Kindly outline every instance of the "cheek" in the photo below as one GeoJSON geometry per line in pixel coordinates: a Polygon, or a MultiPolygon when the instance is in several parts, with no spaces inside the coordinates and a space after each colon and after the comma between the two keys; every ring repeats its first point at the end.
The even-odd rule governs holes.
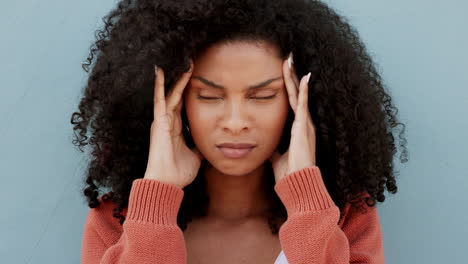
{"type": "Polygon", "coordinates": [[[198,102],[198,100],[194,98],[188,98],[185,102],[185,106],[187,113],[187,117],[191,123],[193,123],[205,120],[210,117],[209,116],[209,112],[210,114],[209,108],[198,102]]]}
{"type": "Polygon", "coordinates": [[[207,133],[207,131],[213,129],[209,127],[209,124],[212,124],[213,116],[213,111],[209,111],[210,109],[197,102],[197,99],[187,98],[184,103],[185,103],[185,107],[186,111],[187,119],[190,126],[190,132],[194,138],[198,138],[198,135],[202,135],[207,133]]]}
{"type": "Polygon", "coordinates": [[[278,139],[281,137],[283,129],[285,124],[289,109],[289,105],[285,101],[281,101],[277,104],[276,104],[270,108],[266,109],[262,114],[260,119],[263,124],[263,127],[268,131],[265,131],[266,137],[278,139]]]}

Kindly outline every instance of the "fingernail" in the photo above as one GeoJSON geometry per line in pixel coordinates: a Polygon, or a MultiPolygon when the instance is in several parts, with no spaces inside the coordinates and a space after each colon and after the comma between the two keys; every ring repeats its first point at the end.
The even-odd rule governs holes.
{"type": "Polygon", "coordinates": [[[309,83],[309,79],[310,79],[311,72],[309,72],[307,76],[307,83],[309,83]]]}
{"type": "Polygon", "coordinates": [[[292,57],[292,51],[291,51],[288,56],[288,65],[289,69],[291,69],[292,57]]]}
{"type": "Polygon", "coordinates": [[[191,59],[189,59],[189,64],[190,66],[188,72],[192,72],[193,70],[193,60],[191,59]]]}
{"type": "Polygon", "coordinates": [[[157,71],[158,67],[159,66],[155,65],[154,66],[155,75],[157,75],[157,71]]]}

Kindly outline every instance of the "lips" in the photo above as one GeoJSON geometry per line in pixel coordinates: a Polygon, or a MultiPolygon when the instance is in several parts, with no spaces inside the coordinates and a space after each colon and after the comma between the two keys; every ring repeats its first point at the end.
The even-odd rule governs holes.
{"type": "Polygon", "coordinates": [[[241,158],[245,156],[250,153],[253,148],[255,148],[256,145],[252,143],[224,143],[217,145],[217,146],[226,158],[241,158]]]}
{"type": "Polygon", "coordinates": [[[241,149],[252,148],[256,146],[255,144],[251,143],[223,143],[216,146],[226,148],[238,149],[241,149]]]}

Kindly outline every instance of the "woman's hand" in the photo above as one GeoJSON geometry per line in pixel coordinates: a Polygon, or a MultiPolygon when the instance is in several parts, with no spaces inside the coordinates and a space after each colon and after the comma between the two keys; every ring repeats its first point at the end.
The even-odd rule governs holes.
{"type": "Polygon", "coordinates": [[[203,157],[197,149],[189,149],[185,143],[182,132],[182,127],[181,112],[183,101],[182,96],[185,88],[193,72],[193,62],[191,59],[190,64],[190,70],[184,73],[174,86],[166,101],[164,86],[164,74],[163,69],[159,67],[155,68],[154,105],[154,119],[151,126],[150,139],[149,158],[144,178],[157,180],[183,188],[189,184],[195,179],[201,164],[203,157]]]}
{"type": "Polygon", "coordinates": [[[294,70],[294,65],[292,62],[292,52],[286,61],[283,62],[283,73],[285,85],[287,89],[290,104],[295,114],[295,118],[292,125],[289,149],[282,155],[276,150],[269,159],[271,161],[275,176],[275,183],[287,175],[298,170],[316,165],[316,142],[315,127],[312,121],[308,108],[308,78],[310,78],[310,74],[303,76],[299,82],[294,70]]]}

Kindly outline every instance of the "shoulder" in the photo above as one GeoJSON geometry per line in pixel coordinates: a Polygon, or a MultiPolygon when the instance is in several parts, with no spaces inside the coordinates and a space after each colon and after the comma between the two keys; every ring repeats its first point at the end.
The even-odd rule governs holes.
{"type": "MultiPolygon", "coordinates": [[[[104,201],[103,197],[98,198],[99,206],[94,208],[89,209],[85,224],[87,228],[94,229],[103,239],[107,243],[113,244],[123,231],[123,226],[119,223],[119,219],[113,216],[114,215],[113,211],[116,205],[111,199],[105,200],[104,201]]],[[[126,210],[125,208],[121,215],[125,215],[126,210]]]]}
{"type": "Polygon", "coordinates": [[[366,192],[362,192],[359,197],[361,203],[359,207],[352,206],[350,202],[346,203],[342,213],[338,224],[341,228],[346,223],[353,222],[364,221],[372,219],[374,220],[378,220],[377,205],[373,206],[368,206],[364,199],[371,196],[366,192]]]}

